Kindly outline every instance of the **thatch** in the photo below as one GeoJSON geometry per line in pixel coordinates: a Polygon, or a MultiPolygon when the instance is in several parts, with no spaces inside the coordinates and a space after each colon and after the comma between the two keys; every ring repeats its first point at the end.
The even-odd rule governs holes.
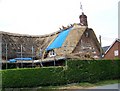
{"type": "MultiPolygon", "coordinates": [[[[42,53],[44,57],[45,54],[45,50],[52,42],[57,37],[60,32],[61,32],[65,30],[59,30],[59,31],[46,35],[35,35],[37,36],[33,35],[26,35],[4,32],[0,32],[0,35],[3,37],[1,38],[2,44],[2,54],[3,60],[6,56],[6,43],[7,45],[7,57],[10,58],[20,57],[21,56],[20,51],[21,53],[21,44],[22,46],[22,54],[23,52],[22,56],[25,57],[29,57],[34,56],[35,58],[39,58],[40,49],[42,49],[42,53]],[[32,46],[34,49],[34,53],[32,54],[31,55],[32,51],[32,46]]],[[[73,28],[72,29],[68,35],[66,39],[61,48],[54,49],[58,56],[62,56],[66,54],[73,54],[77,51],[78,53],[80,50],[79,45],[83,35],[84,35],[86,31],[89,31],[91,37],[90,37],[92,41],[90,42],[93,42],[96,47],[97,50],[100,51],[100,45],[95,35],[95,34],[92,29],[91,29],[86,26],[75,25],[71,27],[73,28]]]]}
{"type": "Polygon", "coordinates": [[[1,40],[2,38],[1,42],[2,40],[2,57],[5,58],[6,56],[6,45],[7,43],[8,55],[7,54],[8,58],[10,58],[19,57],[20,55],[21,54],[16,52],[20,52],[21,44],[23,47],[23,56],[27,56],[25,57],[29,56],[27,57],[31,56],[31,49],[33,45],[34,49],[34,56],[37,57],[39,53],[40,48],[42,48],[44,50],[52,39],[55,38],[56,33],[55,35],[55,33],[53,34],[42,36],[29,35],[17,34],[5,32],[0,32],[1,37],[2,36],[1,40]]]}

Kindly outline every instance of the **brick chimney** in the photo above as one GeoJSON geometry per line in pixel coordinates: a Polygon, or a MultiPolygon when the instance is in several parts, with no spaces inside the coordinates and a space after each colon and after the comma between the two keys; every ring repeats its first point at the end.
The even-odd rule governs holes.
{"type": "Polygon", "coordinates": [[[87,17],[84,13],[84,12],[81,13],[83,14],[79,16],[80,21],[80,25],[83,26],[88,26],[87,17]]]}

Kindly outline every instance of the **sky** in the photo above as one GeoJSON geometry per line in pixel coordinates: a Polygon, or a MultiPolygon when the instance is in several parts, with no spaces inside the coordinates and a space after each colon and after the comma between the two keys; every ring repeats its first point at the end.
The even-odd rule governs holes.
{"type": "Polygon", "coordinates": [[[120,0],[0,0],[0,31],[23,34],[36,35],[43,35],[47,34],[52,33],[59,30],[62,26],[62,25],[65,26],[75,23],[79,23],[79,15],[81,14],[80,5],[80,1],[82,4],[83,10],[86,15],[87,15],[88,19],[88,27],[93,29],[98,39],[100,34],[101,36],[102,42],[102,46],[104,46],[111,45],[118,36],[118,1],[120,0]]]}

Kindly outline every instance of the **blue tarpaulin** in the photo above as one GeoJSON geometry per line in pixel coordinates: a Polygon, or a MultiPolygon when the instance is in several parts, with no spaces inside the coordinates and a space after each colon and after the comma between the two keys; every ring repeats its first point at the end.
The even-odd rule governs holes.
{"type": "Polygon", "coordinates": [[[62,31],[55,39],[46,49],[47,51],[55,48],[60,48],[64,42],[67,36],[72,29],[73,28],[69,28],[69,29],[62,31]]]}
{"type": "Polygon", "coordinates": [[[14,59],[10,59],[9,62],[16,62],[16,60],[14,59]]]}
{"type": "Polygon", "coordinates": [[[31,58],[13,58],[15,59],[10,59],[9,62],[17,62],[17,60],[25,61],[29,61],[33,59],[31,58]]]}
{"type": "Polygon", "coordinates": [[[15,60],[32,60],[32,58],[15,58],[15,60]]]}

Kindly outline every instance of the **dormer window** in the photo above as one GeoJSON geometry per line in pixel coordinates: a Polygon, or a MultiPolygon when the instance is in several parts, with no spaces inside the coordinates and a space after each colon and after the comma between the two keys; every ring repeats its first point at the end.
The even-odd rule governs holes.
{"type": "Polygon", "coordinates": [[[51,50],[49,54],[49,57],[55,57],[56,55],[57,54],[53,51],[55,50],[51,50]]]}

